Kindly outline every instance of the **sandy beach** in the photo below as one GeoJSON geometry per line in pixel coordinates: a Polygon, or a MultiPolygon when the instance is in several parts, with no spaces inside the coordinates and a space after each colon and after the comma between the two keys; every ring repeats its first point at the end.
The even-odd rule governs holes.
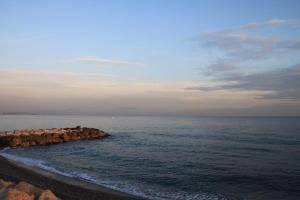
{"type": "Polygon", "coordinates": [[[137,200],[142,198],[131,195],[90,183],[85,182],[68,177],[51,173],[41,169],[33,167],[28,166],[14,161],[9,160],[1,156],[0,157],[0,177],[8,181],[15,181],[13,182],[25,181],[38,187],[51,190],[60,198],[64,200],[83,200],[87,199],[92,200],[99,200],[103,199],[108,200],[137,200]]]}

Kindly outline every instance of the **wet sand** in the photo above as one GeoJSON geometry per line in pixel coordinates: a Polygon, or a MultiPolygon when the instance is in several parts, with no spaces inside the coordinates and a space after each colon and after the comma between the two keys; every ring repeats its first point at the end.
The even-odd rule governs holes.
{"type": "Polygon", "coordinates": [[[1,156],[0,157],[0,178],[4,179],[7,181],[19,182],[20,181],[25,181],[43,189],[50,189],[55,195],[64,200],[139,200],[144,198],[135,196],[114,190],[94,184],[82,181],[68,177],[56,174],[54,174],[38,168],[25,165],[24,164],[9,160],[1,156]]]}

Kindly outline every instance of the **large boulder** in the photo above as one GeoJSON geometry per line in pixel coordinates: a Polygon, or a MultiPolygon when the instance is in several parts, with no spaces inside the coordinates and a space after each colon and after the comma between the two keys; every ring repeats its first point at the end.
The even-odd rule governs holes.
{"type": "Polygon", "coordinates": [[[60,199],[54,195],[50,190],[43,190],[28,183],[22,181],[17,184],[0,179],[0,200],[58,200],[60,199]]]}
{"type": "Polygon", "coordinates": [[[3,190],[13,186],[13,183],[8,181],[3,181],[5,180],[0,179],[0,193],[2,189],[3,190]]]}
{"type": "Polygon", "coordinates": [[[58,198],[49,190],[44,191],[41,195],[40,195],[38,200],[58,200],[58,198]]]}
{"type": "Polygon", "coordinates": [[[32,185],[28,183],[22,181],[18,183],[14,188],[18,190],[19,191],[24,192],[30,195],[39,196],[42,194],[43,190],[32,185]]]}
{"type": "Polygon", "coordinates": [[[33,195],[31,196],[24,192],[16,190],[17,189],[8,189],[4,190],[4,191],[0,193],[0,199],[3,200],[34,200],[34,196],[33,195]]]}

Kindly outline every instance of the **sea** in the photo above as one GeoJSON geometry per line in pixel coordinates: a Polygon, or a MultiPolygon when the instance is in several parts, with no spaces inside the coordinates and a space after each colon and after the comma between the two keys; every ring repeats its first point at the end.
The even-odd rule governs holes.
{"type": "Polygon", "coordinates": [[[164,117],[124,116],[90,116],[0,115],[0,131],[20,129],[28,129],[68,127],[82,126],[98,128],[109,132],[113,135],[105,139],[73,142],[54,145],[25,148],[5,148],[0,151],[1,155],[20,162],[59,174],[150,199],[159,200],[231,200],[239,199],[272,200],[286,199],[300,200],[300,118],[294,117],[164,117]]]}

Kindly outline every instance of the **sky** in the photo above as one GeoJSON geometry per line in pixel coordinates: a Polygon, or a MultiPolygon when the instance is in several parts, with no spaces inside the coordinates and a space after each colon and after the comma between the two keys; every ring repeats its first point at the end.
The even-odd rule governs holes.
{"type": "Polygon", "coordinates": [[[188,0],[184,1],[174,0],[115,0],[111,1],[93,0],[64,0],[34,1],[0,0],[0,113],[12,113],[17,112],[43,114],[132,115],[237,116],[300,116],[300,0],[262,0],[240,1],[236,0],[220,1],[188,0]]]}

